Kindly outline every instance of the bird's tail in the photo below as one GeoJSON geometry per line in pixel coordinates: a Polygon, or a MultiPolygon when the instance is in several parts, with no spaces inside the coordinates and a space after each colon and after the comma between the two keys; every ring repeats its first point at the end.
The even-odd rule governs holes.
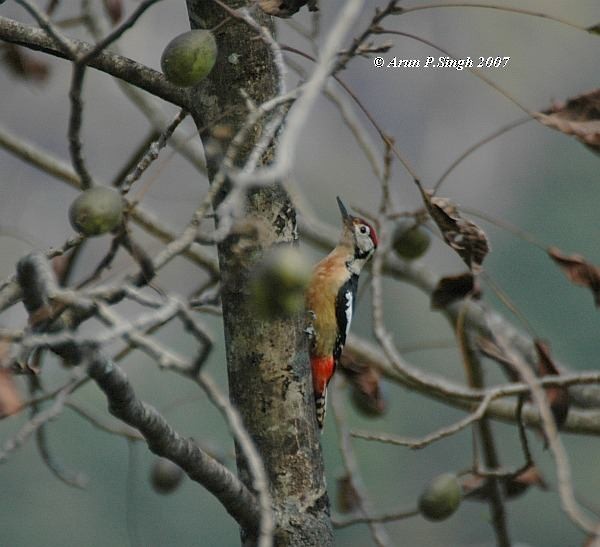
{"type": "Polygon", "coordinates": [[[323,429],[326,412],[327,404],[327,389],[326,387],[322,394],[318,395],[315,395],[316,413],[316,417],[318,426],[321,431],[323,429]]]}
{"type": "Polygon", "coordinates": [[[332,355],[328,355],[323,357],[319,356],[310,356],[311,363],[313,386],[316,408],[316,418],[319,429],[323,429],[326,411],[327,395],[327,386],[335,370],[335,362],[332,355]]]}

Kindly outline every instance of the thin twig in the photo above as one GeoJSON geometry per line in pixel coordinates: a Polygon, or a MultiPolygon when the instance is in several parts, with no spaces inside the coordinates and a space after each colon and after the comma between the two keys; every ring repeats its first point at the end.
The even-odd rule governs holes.
{"type": "Polygon", "coordinates": [[[283,179],[288,175],[296,155],[296,143],[307,120],[308,116],[328,78],[336,66],[337,52],[343,39],[359,15],[365,0],[348,0],[338,13],[335,21],[330,29],[326,40],[321,50],[321,56],[313,73],[305,85],[302,93],[288,114],[285,131],[281,135],[275,161],[270,165],[262,168],[252,173],[236,172],[229,173],[233,181],[240,184],[254,184],[258,183],[267,184],[283,179]]]}
{"type": "MultiPolygon", "coordinates": [[[[356,93],[338,76],[335,73],[331,75],[336,81],[350,96],[367,118],[376,130],[385,144],[390,147],[396,157],[400,162],[407,172],[415,182],[420,180],[415,170],[410,163],[398,149],[391,138],[386,134],[368,109],[364,105],[356,93]]],[[[302,51],[290,46],[282,46],[282,49],[299,55],[314,62],[317,62],[316,58],[302,51]]]]}
{"type": "MultiPolygon", "coordinates": [[[[35,433],[36,443],[42,460],[46,466],[53,474],[57,478],[69,486],[77,488],[85,488],[88,481],[86,476],[82,473],[73,471],[63,466],[50,451],[48,440],[47,427],[47,422],[38,427],[35,433]]],[[[39,376],[30,376],[27,377],[28,382],[29,392],[32,397],[37,391],[41,389],[41,384],[39,376]]],[[[41,370],[44,352],[40,351],[36,353],[32,368],[36,370],[41,370]]],[[[40,403],[35,403],[30,406],[30,420],[40,412],[40,403]]],[[[75,371],[74,377],[69,382],[74,383],[83,377],[81,371],[75,371]]]]}
{"type": "MultiPolygon", "coordinates": [[[[111,75],[148,92],[168,102],[187,109],[191,108],[191,97],[188,89],[170,84],[161,73],[149,68],[126,57],[104,50],[90,61],[90,66],[111,75]]],[[[65,39],[65,43],[69,46],[69,50],[74,50],[75,54],[67,53],[46,30],[27,25],[0,15],[0,39],[32,49],[39,50],[54,56],[71,60],[90,51],[94,46],[86,42],[70,39],[65,39]]]]}
{"type": "Polygon", "coordinates": [[[399,14],[402,15],[412,12],[423,10],[442,8],[478,8],[494,10],[531,16],[538,18],[543,18],[583,31],[588,32],[587,28],[562,18],[544,13],[515,7],[476,3],[464,3],[429,4],[403,8],[399,8],[399,14]]]}
{"type": "Polygon", "coordinates": [[[71,106],[68,135],[70,152],[73,165],[81,180],[82,189],[88,189],[94,182],[85,163],[82,151],[81,132],[83,112],[82,87],[86,68],[89,63],[111,44],[120,38],[126,30],[132,27],[145,11],[159,0],[144,0],[131,14],[127,19],[85,53],[77,54],[71,49],[70,53],[75,55],[69,95],[71,106]]]}
{"type": "Polygon", "coordinates": [[[458,156],[442,174],[434,184],[433,187],[433,193],[436,194],[441,185],[454,169],[473,153],[481,147],[507,132],[532,120],[531,116],[528,116],[514,121],[509,124],[503,126],[486,137],[481,139],[471,146],[466,149],[462,154],[458,156]]]}
{"type": "MultiPolygon", "coordinates": [[[[334,384],[331,397],[331,403],[333,414],[337,427],[339,447],[346,473],[351,482],[351,485],[358,498],[358,508],[362,515],[366,518],[370,510],[370,504],[367,492],[362,482],[357,463],[352,446],[349,432],[344,419],[339,394],[339,381],[335,381],[334,384]]],[[[391,545],[391,541],[384,527],[378,522],[367,520],[374,542],[381,547],[391,545]]]]}
{"type": "MultiPolygon", "coordinates": [[[[484,385],[483,371],[479,355],[474,349],[471,340],[470,334],[467,330],[465,320],[466,316],[467,304],[471,298],[467,298],[463,305],[460,313],[456,322],[456,334],[466,372],[468,385],[473,388],[482,389],[484,385]]],[[[511,543],[509,533],[503,494],[498,477],[489,477],[489,494],[488,498],[497,544],[501,547],[510,547],[511,543]]],[[[489,420],[483,418],[477,422],[477,429],[482,446],[485,463],[488,469],[498,469],[500,465],[494,436],[489,420]]],[[[477,443],[474,438],[474,453],[476,454],[477,443]]]]}
{"type": "Polygon", "coordinates": [[[253,441],[244,426],[239,413],[224,394],[218,388],[215,382],[207,375],[203,373],[195,377],[195,381],[205,392],[211,401],[224,417],[245,458],[252,477],[252,485],[257,493],[260,515],[258,542],[258,547],[270,547],[273,543],[273,535],[275,525],[267,476],[263,461],[253,441]]]}
{"type": "Polygon", "coordinates": [[[346,517],[332,517],[332,523],[335,529],[339,529],[358,524],[368,523],[366,524],[391,522],[408,518],[421,514],[417,508],[412,508],[408,509],[405,508],[380,514],[358,515],[350,515],[346,517]]]}
{"type": "Polygon", "coordinates": [[[25,423],[13,437],[4,442],[0,450],[0,463],[6,462],[9,455],[21,446],[44,424],[58,417],[64,409],[65,403],[68,396],[74,387],[74,383],[69,383],[54,397],[53,402],[48,408],[38,413],[25,423]]]}
{"type": "Polygon", "coordinates": [[[206,453],[190,440],[179,435],[156,410],[138,399],[126,376],[117,364],[111,361],[97,351],[92,351],[87,356],[89,373],[107,397],[110,412],[118,418],[139,430],[146,440],[151,451],[160,456],[166,457],[181,467],[191,479],[201,484],[217,497],[226,509],[243,528],[252,531],[257,530],[262,515],[255,497],[238,478],[233,475],[229,470],[206,453]]]}
{"type": "Polygon", "coordinates": [[[120,186],[121,193],[126,194],[130,191],[132,184],[139,179],[147,168],[158,158],[160,150],[164,148],[176,129],[187,116],[187,111],[181,109],[174,118],[157,139],[152,141],[148,147],[145,154],[143,155],[129,174],[125,178],[120,186]]]}
{"type": "Polygon", "coordinates": [[[402,437],[384,433],[376,433],[368,431],[351,431],[351,436],[358,438],[390,444],[404,446],[414,449],[420,449],[425,447],[432,443],[452,435],[462,430],[483,418],[491,402],[502,394],[500,390],[489,390],[478,406],[476,410],[457,422],[436,431],[424,437],[418,439],[402,437]]]}
{"type": "Polygon", "coordinates": [[[573,522],[586,532],[596,535],[600,535],[600,522],[591,520],[579,508],[575,496],[568,456],[559,434],[548,400],[544,391],[533,372],[501,337],[497,337],[496,342],[503,352],[508,356],[523,380],[531,389],[532,399],[539,412],[544,433],[555,461],[558,484],[558,489],[563,509],[573,522]]]}

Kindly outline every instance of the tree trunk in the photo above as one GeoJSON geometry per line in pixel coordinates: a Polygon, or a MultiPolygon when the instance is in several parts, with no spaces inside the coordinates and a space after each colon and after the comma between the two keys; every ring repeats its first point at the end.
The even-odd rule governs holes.
{"type": "MultiPolygon", "coordinates": [[[[221,275],[223,315],[230,395],[261,455],[266,469],[274,505],[276,524],[275,544],[279,546],[327,546],[333,543],[321,450],[314,415],[314,402],[303,329],[303,318],[267,321],[257,318],[248,301],[248,281],[254,267],[260,262],[265,250],[276,244],[295,245],[297,235],[295,212],[286,193],[279,184],[249,190],[246,205],[246,219],[260,236],[259,241],[230,236],[218,246],[221,275]]],[[[194,118],[205,144],[210,137],[212,124],[224,125],[232,130],[224,139],[225,147],[244,123],[247,111],[241,89],[258,105],[273,97],[277,88],[277,73],[270,50],[248,25],[232,18],[215,33],[219,49],[217,62],[210,76],[194,90],[194,118]]],[[[228,16],[215,2],[205,0],[187,0],[192,27],[214,28],[228,16]]],[[[241,165],[261,133],[260,124],[250,131],[236,162],[241,165]]],[[[251,488],[247,464],[238,450],[238,471],[243,481],[251,488]]],[[[261,15],[258,22],[273,31],[273,24],[269,17],[261,15]]],[[[242,530],[243,543],[252,544],[255,540],[242,530]]],[[[235,9],[246,3],[228,0],[227,4],[235,9]]],[[[209,165],[211,180],[219,165],[209,165]]],[[[215,199],[215,205],[221,202],[227,188],[215,199]]],[[[270,149],[263,161],[268,162],[274,151],[270,149]]]]}

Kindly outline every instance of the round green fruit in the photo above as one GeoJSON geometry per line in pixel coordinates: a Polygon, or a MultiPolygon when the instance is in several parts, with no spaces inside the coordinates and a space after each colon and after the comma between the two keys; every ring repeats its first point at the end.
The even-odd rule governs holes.
{"type": "Polygon", "coordinates": [[[456,475],[452,473],[443,473],[432,480],[423,491],[419,499],[419,509],[422,515],[429,520],[437,521],[446,519],[454,513],[458,508],[461,502],[462,496],[462,490],[456,475]]]}
{"type": "Polygon", "coordinates": [[[425,254],[430,245],[431,239],[429,234],[421,225],[416,225],[411,221],[399,223],[394,233],[393,240],[393,248],[399,256],[407,260],[413,260],[418,258],[425,254]]]}
{"type": "Polygon", "coordinates": [[[180,484],[184,476],[183,470],[176,464],[165,458],[158,458],[152,466],[150,476],[150,481],[153,488],[157,493],[168,494],[174,491],[180,484]]]}
{"type": "Polygon", "coordinates": [[[104,186],[95,186],[81,193],[72,203],[69,210],[69,219],[73,229],[86,236],[97,236],[110,232],[119,226],[122,222],[124,203],[120,192],[116,189],[104,186]]]}
{"type": "Polygon", "coordinates": [[[290,317],[304,310],[305,292],[311,276],[311,268],[309,262],[297,249],[289,247],[282,247],[269,252],[255,272],[250,285],[250,301],[253,308],[262,318],[281,318],[290,317]]]}
{"type": "Polygon", "coordinates": [[[161,57],[161,68],[167,80],[176,85],[184,87],[190,87],[196,85],[210,73],[216,61],[217,55],[217,45],[213,35],[209,30],[195,29],[184,33],[174,38],[166,47],[161,57]]]}

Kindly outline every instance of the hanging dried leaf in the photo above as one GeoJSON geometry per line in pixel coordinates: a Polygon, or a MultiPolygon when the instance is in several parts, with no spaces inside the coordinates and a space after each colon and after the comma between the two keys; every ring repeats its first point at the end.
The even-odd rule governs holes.
{"type": "Polygon", "coordinates": [[[518,475],[513,477],[507,477],[502,480],[502,484],[506,495],[509,498],[513,498],[521,495],[531,486],[536,486],[543,490],[547,490],[548,486],[539,470],[535,465],[531,465],[518,475]]]}
{"type": "Polygon", "coordinates": [[[57,8],[59,7],[60,1],[61,0],[49,0],[45,10],[47,16],[52,16],[57,8]]]}
{"type": "Polygon", "coordinates": [[[386,412],[387,408],[386,401],[381,388],[381,384],[380,380],[381,376],[379,370],[369,363],[360,360],[346,347],[340,359],[341,370],[348,379],[351,385],[352,400],[356,408],[365,415],[370,417],[381,416],[386,412]]]}
{"type": "Polygon", "coordinates": [[[302,6],[307,5],[309,11],[318,11],[318,0],[258,0],[259,7],[267,14],[283,18],[287,18],[299,11],[302,6]]]}
{"type": "Polygon", "coordinates": [[[69,269],[71,258],[72,253],[66,253],[53,258],[51,261],[52,268],[58,282],[60,286],[65,286],[65,279],[69,269]]]}
{"type": "Polygon", "coordinates": [[[104,7],[105,11],[109,18],[112,24],[115,25],[122,19],[123,11],[123,4],[122,0],[103,0],[104,7]]]}
{"type": "Polygon", "coordinates": [[[338,511],[343,514],[351,513],[355,511],[359,508],[360,498],[352,483],[351,477],[347,474],[337,479],[337,501],[338,511]]]}
{"type": "Polygon", "coordinates": [[[596,307],[600,307],[600,268],[591,264],[581,255],[565,255],[558,248],[552,247],[546,251],[550,257],[562,270],[570,281],[574,284],[588,288],[591,290],[594,296],[596,307]]]}
{"type": "Polygon", "coordinates": [[[46,80],[49,74],[49,66],[45,61],[39,60],[36,56],[29,54],[23,47],[12,44],[4,44],[4,52],[2,56],[2,60],[12,74],[22,79],[42,82],[46,80]]]}
{"type": "Polygon", "coordinates": [[[474,298],[479,298],[481,294],[480,287],[478,282],[471,271],[452,276],[447,276],[440,279],[431,296],[431,307],[434,309],[443,309],[455,301],[463,299],[469,295],[474,298]]]}
{"type": "Polygon", "coordinates": [[[123,246],[129,253],[132,258],[136,261],[140,268],[144,280],[149,283],[154,277],[156,273],[152,258],[147,253],[142,246],[135,242],[127,231],[124,231],[121,242],[123,246]]]}
{"type": "Polygon", "coordinates": [[[489,243],[487,237],[481,228],[471,221],[462,217],[456,205],[450,199],[433,196],[432,191],[424,190],[419,186],[426,207],[430,215],[440,230],[447,244],[455,250],[471,270],[475,274],[482,270],[481,265],[489,250],[489,243]]]}
{"type": "MultiPolygon", "coordinates": [[[[552,411],[557,427],[561,427],[565,422],[568,415],[569,407],[569,393],[566,387],[557,386],[544,388],[552,411]]],[[[550,354],[549,346],[544,342],[540,340],[535,340],[534,343],[538,358],[538,372],[541,377],[550,376],[559,376],[560,372],[553,360],[550,354]]]]}
{"type": "Polygon", "coordinates": [[[597,535],[591,535],[586,538],[584,542],[583,547],[599,547],[600,543],[599,539],[597,535]]]}
{"type": "Polygon", "coordinates": [[[490,495],[490,485],[488,479],[478,474],[461,475],[459,478],[464,498],[474,501],[486,501],[490,495]]]}
{"type": "Polygon", "coordinates": [[[12,374],[6,369],[0,369],[0,420],[17,412],[21,407],[21,398],[12,378],[12,374]]]}
{"type": "Polygon", "coordinates": [[[517,382],[521,379],[515,366],[512,362],[509,357],[505,355],[502,349],[492,340],[488,338],[480,337],[477,340],[477,345],[482,354],[494,360],[501,365],[508,378],[513,382],[517,382]]]}
{"type": "Polygon", "coordinates": [[[8,369],[4,368],[9,355],[10,343],[5,340],[0,340],[0,419],[4,418],[13,414],[21,408],[21,398],[12,378],[12,374],[8,369]]]}
{"type": "MultiPolygon", "coordinates": [[[[538,468],[533,464],[517,475],[508,475],[499,478],[501,487],[506,498],[514,498],[520,496],[531,486],[536,486],[544,490],[548,488],[547,484],[538,468]]],[[[488,501],[492,494],[492,488],[489,478],[476,474],[472,474],[461,477],[460,481],[464,497],[473,501],[479,501],[484,502],[488,501]]]]}
{"type": "Polygon", "coordinates": [[[562,102],[557,102],[548,109],[535,115],[536,119],[545,125],[554,129],[573,136],[594,151],[600,154],[600,88],[562,102]]]}

